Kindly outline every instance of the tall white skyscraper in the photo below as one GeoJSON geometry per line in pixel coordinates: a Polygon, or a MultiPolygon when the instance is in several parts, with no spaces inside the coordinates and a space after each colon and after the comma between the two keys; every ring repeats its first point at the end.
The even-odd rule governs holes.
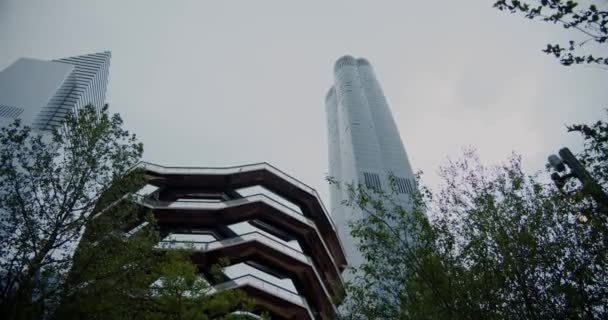
{"type": "MultiPolygon", "coordinates": [[[[399,201],[406,207],[411,205],[410,195],[415,191],[415,178],[398,130],[386,100],[369,62],[364,59],[357,59],[347,55],[337,60],[334,67],[334,84],[329,91],[325,100],[327,116],[329,156],[329,175],[340,182],[360,184],[370,188],[377,188],[390,191],[391,185],[388,178],[392,174],[396,179],[396,190],[399,196],[399,201]]],[[[346,253],[347,260],[350,266],[359,266],[363,261],[348,227],[348,221],[362,218],[364,213],[346,207],[340,203],[346,198],[345,190],[330,186],[331,213],[346,253]]]]}
{"type": "Polygon", "coordinates": [[[111,53],[110,51],[49,61],[26,58],[22,58],[0,72],[0,128],[13,122],[17,118],[21,119],[23,124],[38,130],[46,131],[60,124],[71,111],[77,113],[82,107],[91,104],[100,109],[104,105],[111,53]]]}

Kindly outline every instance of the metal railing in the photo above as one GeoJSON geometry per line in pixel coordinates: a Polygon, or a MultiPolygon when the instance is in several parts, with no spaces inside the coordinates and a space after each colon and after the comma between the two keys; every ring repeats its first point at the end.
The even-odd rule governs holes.
{"type": "Polygon", "coordinates": [[[316,198],[320,205],[325,216],[334,230],[336,230],[334,223],[323,204],[316,190],[277,168],[267,163],[260,163],[245,165],[219,168],[199,167],[168,167],[146,162],[140,162],[134,167],[153,171],[164,174],[174,174],[211,175],[227,175],[259,170],[265,170],[286,181],[316,198]]]}
{"type": "Polygon", "coordinates": [[[311,226],[315,226],[315,223],[309,218],[281,203],[277,200],[265,194],[260,193],[258,194],[250,195],[242,198],[223,201],[212,201],[190,200],[168,201],[157,200],[135,194],[132,196],[143,205],[155,208],[168,208],[191,209],[200,209],[219,210],[255,202],[261,202],[278,210],[298,220],[311,226]]]}
{"type": "Polygon", "coordinates": [[[248,274],[231,279],[228,281],[220,284],[213,287],[216,292],[219,291],[233,289],[245,286],[251,286],[280,298],[286,301],[299,306],[305,309],[311,319],[315,319],[305,298],[298,294],[278,286],[251,274],[248,274]]]}
{"type": "Polygon", "coordinates": [[[161,201],[134,194],[133,197],[136,202],[151,209],[161,209],[166,208],[188,210],[206,209],[209,210],[219,210],[255,202],[261,202],[276,209],[281,212],[307,225],[314,230],[321,242],[323,248],[329,257],[336,272],[340,274],[338,266],[334,259],[332,253],[327,246],[324,238],[313,221],[292,209],[265,194],[257,194],[237,199],[220,202],[183,201],[161,201]]]}
{"type": "Polygon", "coordinates": [[[201,252],[206,252],[220,249],[240,244],[247,242],[256,241],[298,260],[310,266],[318,282],[322,288],[327,298],[331,301],[331,297],[312,259],[300,251],[287,245],[258,232],[250,232],[232,238],[212,241],[169,240],[167,241],[163,240],[156,247],[163,250],[178,249],[183,249],[201,252]]]}
{"type": "Polygon", "coordinates": [[[162,201],[149,198],[140,194],[134,193],[126,194],[94,216],[96,217],[113,207],[121,201],[130,198],[135,202],[151,209],[164,209],[164,208],[192,210],[200,209],[217,210],[254,202],[262,202],[288,215],[293,218],[306,224],[314,230],[321,242],[323,248],[329,257],[336,272],[340,278],[340,272],[337,264],[331,252],[327,246],[323,237],[313,221],[294,210],[286,206],[264,194],[258,194],[238,199],[221,202],[182,201],[162,201]]]}

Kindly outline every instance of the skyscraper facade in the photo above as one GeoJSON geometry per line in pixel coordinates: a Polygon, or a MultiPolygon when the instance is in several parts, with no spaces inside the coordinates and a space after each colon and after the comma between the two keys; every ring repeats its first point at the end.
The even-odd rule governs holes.
{"type": "MultiPolygon", "coordinates": [[[[357,59],[348,55],[337,59],[334,68],[334,84],[330,89],[325,99],[328,133],[329,176],[342,183],[351,183],[375,189],[390,190],[393,186],[388,179],[391,175],[395,178],[394,185],[398,200],[406,208],[412,205],[410,197],[415,190],[415,178],[397,127],[371,65],[366,59],[357,59]]],[[[348,222],[362,218],[364,213],[360,211],[345,207],[342,203],[346,196],[344,190],[330,185],[331,213],[346,253],[348,264],[355,267],[364,261],[357,249],[355,241],[350,234],[348,222]]]]}
{"type": "Polygon", "coordinates": [[[99,109],[104,106],[111,52],[102,52],[49,61],[22,58],[0,72],[0,128],[8,125],[18,118],[22,120],[23,124],[42,131],[47,131],[61,124],[68,114],[72,112],[78,113],[81,108],[90,104],[99,109]]]}

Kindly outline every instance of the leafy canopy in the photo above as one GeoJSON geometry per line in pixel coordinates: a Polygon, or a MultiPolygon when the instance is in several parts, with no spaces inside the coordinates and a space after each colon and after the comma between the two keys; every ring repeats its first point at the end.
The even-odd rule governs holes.
{"type": "MultiPolygon", "coordinates": [[[[365,211],[363,219],[352,222],[352,233],[359,242],[359,248],[367,261],[358,269],[355,278],[347,285],[351,300],[344,318],[363,319],[536,319],[542,318],[605,319],[608,315],[608,227],[608,214],[595,205],[593,198],[574,182],[568,190],[559,190],[550,182],[535,175],[528,175],[522,170],[520,157],[514,156],[502,165],[491,167],[482,165],[473,152],[467,151],[461,160],[448,162],[440,171],[443,183],[436,192],[422,186],[414,199],[413,209],[409,210],[394,201],[395,190],[384,192],[351,185],[349,200],[345,202],[351,209],[365,211]],[[578,217],[584,212],[590,218],[583,223],[578,217]]],[[[606,120],[590,126],[574,126],[570,129],[583,133],[586,147],[581,156],[594,177],[606,188],[608,137],[606,120]]]]}
{"type": "Polygon", "coordinates": [[[61,319],[205,319],[236,318],[229,313],[235,310],[250,310],[253,303],[237,290],[209,295],[209,285],[201,278],[187,251],[161,252],[155,248],[159,238],[153,217],[130,201],[128,195],[145,184],[142,172],[130,169],[141,157],[143,148],[134,135],[125,130],[119,114],[109,115],[107,106],[99,111],[88,105],[76,115],[69,115],[63,125],[46,134],[36,132],[17,121],[0,131],[0,312],[4,319],[54,318],[61,319]],[[143,221],[148,225],[133,233],[125,233],[143,221]]]}
{"type": "Polygon", "coordinates": [[[566,0],[538,0],[534,1],[506,0],[499,0],[494,3],[494,7],[502,11],[523,14],[526,18],[560,25],[564,28],[577,31],[581,37],[569,41],[567,45],[547,44],[543,52],[558,58],[561,64],[567,66],[579,64],[584,64],[598,66],[608,66],[608,57],[596,56],[590,53],[577,54],[585,47],[589,52],[596,50],[605,50],[608,40],[608,11],[595,4],[590,4],[585,8],[576,1],[566,0]]]}

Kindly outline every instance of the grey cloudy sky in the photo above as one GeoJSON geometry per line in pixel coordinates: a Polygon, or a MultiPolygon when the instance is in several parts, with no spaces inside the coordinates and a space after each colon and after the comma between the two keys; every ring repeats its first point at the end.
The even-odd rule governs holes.
{"type": "Polygon", "coordinates": [[[107,50],[112,52],[108,97],[112,110],[122,115],[128,128],[136,133],[145,144],[145,160],[165,165],[223,166],[266,161],[291,174],[317,189],[327,202],[327,188],[324,178],[327,171],[327,151],[324,96],[332,81],[332,68],[335,60],[345,53],[368,58],[374,66],[389,102],[414,168],[424,170],[426,182],[437,183],[436,167],[448,157],[458,157],[462,146],[475,146],[484,162],[493,163],[503,160],[513,151],[524,154],[525,165],[530,171],[542,169],[547,155],[565,145],[576,146],[581,140],[565,131],[565,124],[598,119],[608,99],[608,71],[591,68],[565,68],[539,51],[549,41],[565,40],[568,35],[558,27],[530,21],[492,9],[493,0],[441,1],[151,1],[58,1],[0,0],[0,70],[21,57],[52,59],[107,50]]]}

